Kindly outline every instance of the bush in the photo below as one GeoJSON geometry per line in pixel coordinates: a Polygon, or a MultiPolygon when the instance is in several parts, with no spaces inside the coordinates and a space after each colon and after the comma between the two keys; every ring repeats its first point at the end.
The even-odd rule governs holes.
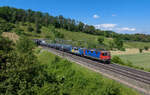
{"type": "Polygon", "coordinates": [[[14,32],[18,35],[22,35],[24,32],[25,31],[19,28],[16,28],[12,31],[14,32]]]}
{"type": "Polygon", "coordinates": [[[31,40],[26,37],[22,36],[22,38],[21,36],[18,42],[17,40],[17,44],[16,47],[18,52],[22,54],[27,53],[33,52],[33,47],[34,49],[35,45],[31,40]]]}
{"type": "Polygon", "coordinates": [[[143,49],[141,48],[139,48],[139,52],[142,53],[143,51],[143,49]]]}
{"type": "Polygon", "coordinates": [[[148,51],[149,49],[149,47],[148,46],[144,46],[144,50],[148,51]]]}
{"type": "Polygon", "coordinates": [[[124,65],[125,63],[121,60],[122,59],[117,56],[115,56],[112,58],[112,62],[119,64],[120,64],[124,65]]]}
{"type": "Polygon", "coordinates": [[[104,37],[99,37],[98,40],[99,44],[102,44],[104,41],[104,37]]]}
{"type": "Polygon", "coordinates": [[[27,28],[28,31],[30,32],[34,31],[34,28],[33,27],[29,25],[27,28]]]}
{"type": "Polygon", "coordinates": [[[122,51],[126,51],[126,49],[124,48],[119,49],[122,51]]]}
{"type": "Polygon", "coordinates": [[[116,48],[119,50],[123,48],[123,40],[122,39],[118,37],[119,38],[115,38],[114,41],[116,48]]]}
{"type": "Polygon", "coordinates": [[[108,44],[109,49],[112,50],[113,50],[114,47],[115,49],[115,45],[113,41],[109,41],[108,44]]]}

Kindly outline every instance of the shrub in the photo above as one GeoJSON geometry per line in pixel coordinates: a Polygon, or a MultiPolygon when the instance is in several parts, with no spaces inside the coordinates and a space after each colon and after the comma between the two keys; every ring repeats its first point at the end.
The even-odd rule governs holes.
{"type": "Polygon", "coordinates": [[[27,28],[28,31],[30,32],[34,31],[33,27],[29,25],[27,28]]]}
{"type": "Polygon", "coordinates": [[[115,49],[115,45],[113,41],[109,41],[108,44],[109,49],[112,50],[113,50],[114,47],[115,49]]]}
{"type": "Polygon", "coordinates": [[[25,30],[23,30],[19,28],[15,28],[14,31],[17,35],[22,35],[24,31],[25,30]]]}
{"type": "Polygon", "coordinates": [[[122,51],[126,51],[126,49],[122,47],[120,50],[122,51]]]}
{"type": "Polygon", "coordinates": [[[120,64],[124,65],[125,63],[121,60],[122,59],[117,56],[115,56],[112,58],[112,62],[119,64],[120,64]]]}
{"type": "Polygon", "coordinates": [[[149,47],[148,46],[144,46],[144,50],[148,51],[149,47]]]}
{"type": "Polygon", "coordinates": [[[143,51],[143,49],[141,48],[139,48],[139,52],[142,53],[143,51]]]}
{"type": "Polygon", "coordinates": [[[104,37],[99,37],[98,40],[99,44],[102,44],[104,41],[104,37]]]}
{"type": "Polygon", "coordinates": [[[119,38],[115,38],[114,41],[116,47],[119,51],[122,47],[123,49],[123,43],[124,43],[122,39],[118,37],[119,38]]]}
{"type": "Polygon", "coordinates": [[[22,54],[27,53],[28,53],[32,52],[34,47],[35,47],[35,45],[31,40],[26,37],[22,36],[22,38],[21,36],[18,42],[17,40],[17,44],[16,47],[18,52],[22,54]]]}

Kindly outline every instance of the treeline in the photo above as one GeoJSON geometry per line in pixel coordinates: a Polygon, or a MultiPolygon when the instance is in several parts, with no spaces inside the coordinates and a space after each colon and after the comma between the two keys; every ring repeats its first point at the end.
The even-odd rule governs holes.
{"type": "Polygon", "coordinates": [[[104,35],[108,36],[113,32],[109,31],[102,31],[97,29],[96,30],[94,26],[85,24],[81,22],[75,21],[74,19],[66,18],[65,18],[61,15],[55,17],[50,15],[47,13],[43,13],[38,11],[36,12],[29,9],[28,10],[18,9],[10,7],[1,7],[0,10],[0,17],[4,19],[9,22],[13,23],[20,22],[28,22],[35,23],[37,27],[43,26],[47,26],[52,25],[56,27],[57,28],[62,28],[70,31],[74,31],[78,32],[78,31],[87,33],[91,34],[100,35],[104,35]]]}
{"type": "MultiPolygon", "coordinates": [[[[62,28],[71,31],[82,32],[95,35],[102,35],[106,37],[117,38],[119,37],[120,38],[123,40],[128,41],[138,41],[149,42],[150,40],[150,35],[140,34],[119,34],[112,31],[104,31],[99,29],[95,29],[95,27],[94,26],[85,24],[82,22],[75,21],[74,19],[66,18],[65,18],[61,15],[55,17],[48,14],[49,13],[44,13],[37,11],[33,11],[29,9],[27,10],[20,9],[9,7],[0,7],[0,21],[2,17],[8,24],[7,25],[3,24],[2,26],[7,26],[7,28],[3,31],[7,32],[11,28],[14,26],[10,23],[25,22],[35,23],[35,31],[38,33],[42,32],[40,30],[40,29],[43,25],[44,26],[48,27],[50,25],[54,26],[56,28],[62,28]]],[[[31,29],[30,27],[29,29],[31,29]]],[[[0,30],[2,30],[1,28],[0,30]]]]}
{"type": "Polygon", "coordinates": [[[150,42],[150,35],[142,34],[117,34],[119,37],[126,41],[137,41],[146,42],[150,42]]]}

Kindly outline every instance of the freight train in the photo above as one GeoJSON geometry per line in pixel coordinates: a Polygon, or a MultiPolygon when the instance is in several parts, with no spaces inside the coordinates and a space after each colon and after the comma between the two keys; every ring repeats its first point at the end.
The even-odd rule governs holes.
{"type": "Polygon", "coordinates": [[[102,50],[90,49],[85,48],[75,47],[71,45],[62,44],[54,43],[47,43],[43,40],[36,40],[38,39],[34,40],[34,42],[38,45],[44,46],[56,49],[62,51],[78,55],[84,57],[100,61],[107,64],[111,63],[111,56],[109,51],[102,50]]]}

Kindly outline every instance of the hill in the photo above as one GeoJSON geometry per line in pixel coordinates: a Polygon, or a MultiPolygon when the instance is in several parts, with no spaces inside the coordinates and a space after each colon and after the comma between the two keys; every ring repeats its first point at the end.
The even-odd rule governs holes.
{"type": "MultiPolygon", "coordinates": [[[[4,24],[0,26],[4,26],[7,25],[7,28],[5,27],[1,29],[5,32],[7,32],[13,27],[12,23],[25,22],[34,23],[35,25],[35,32],[39,33],[41,32],[40,30],[42,26],[49,27],[47,26],[51,26],[50,25],[55,27],[56,28],[63,29],[74,32],[81,32],[89,34],[102,36],[112,38],[118,38],[119,36],[119,39],[127,41],[136,41],[149,42],[150,40],[150,35],[140,34],[131,34],[133,35],[127,34],[118,34],[112,31],[103,31],[99,29],[95,29],[95,27],[91,25],[84,24],[83,22],[77,21],[76,21],[73,19],[66,18],[61,15],[54,17],[47,13],[43,13],[38,11],[33,11],[29,9],[27,10],[20,9],[9,7],[5,6],[7,7],[0,7],[0,19],[2,19],[6,20],[4,21],[1,22],[4,24]],[[9,22],[9,23],[5,23],[5,22],[9,22]]],[[[30,26],[29,29],[29,30],[33,30],[30,26]]]]}

